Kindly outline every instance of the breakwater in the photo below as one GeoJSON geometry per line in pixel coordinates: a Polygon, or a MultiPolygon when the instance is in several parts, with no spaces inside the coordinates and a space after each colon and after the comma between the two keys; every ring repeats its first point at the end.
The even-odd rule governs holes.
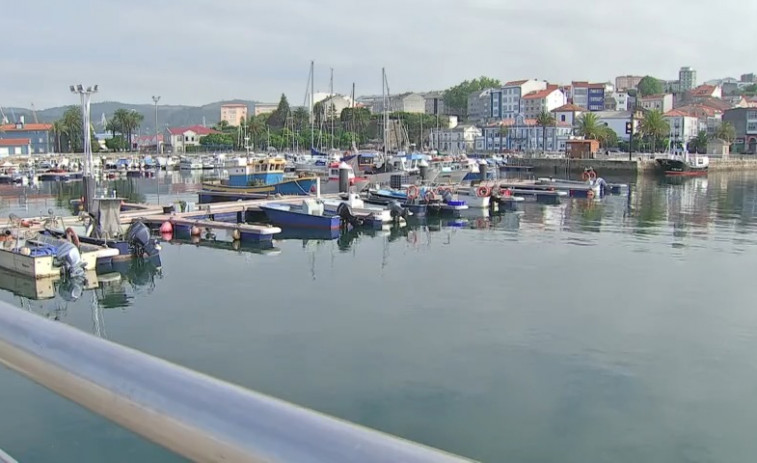
{"type": "MultiPolygon", "coordinates": [[[[567,173],[579,173],[589,167],[601,172],[612,174],[635,174],[642,175],[655,173],[655,161],[648,157],[631,159],[564,159],[536,158],[520,160],[520,164],[532,166],[535,172],[553,175],[559,175],[567,173]]],[[[757,156],[747,158],[710,159],[710,171],[757,171],[757,156]]]]}

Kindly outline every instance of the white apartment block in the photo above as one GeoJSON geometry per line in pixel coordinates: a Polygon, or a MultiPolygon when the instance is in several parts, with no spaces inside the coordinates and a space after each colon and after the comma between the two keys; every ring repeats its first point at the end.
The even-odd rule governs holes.
{"type": "Polygon", "coordinates": [[[429,136],[429,144],[432,149],[445,153],[458,154],[463,154],[473,152],[475,148],[475,142],[476,138],[481,136],[481,129],[473,125],[461,125],[454,128],[446,128],[432,129],[429,136]]]}
{"type": "Polygon", "coordinates": [[[521,98],[521,113],[527,118],[536,118],[542,112],[549,112],[566,104],[566,95],[555,85],[550,85],[546,89],[528,93],[521,98]]]}
{"type": "Polygon", "coordinates": [[[491,101],[490,106],[491,112],[489,117],[496,120],[507,119],[514,119],[522,112],[521,103],[521,98],[528,93],[547,89],[547,82],[534,79],[529,80],[512,81],[505,84],[502,88],[498,89],[492,90],[490,96],[491,101]]]}

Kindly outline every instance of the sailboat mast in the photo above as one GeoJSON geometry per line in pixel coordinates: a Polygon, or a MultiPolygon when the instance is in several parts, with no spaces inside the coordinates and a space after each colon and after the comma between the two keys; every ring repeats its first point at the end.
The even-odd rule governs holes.
{"type": "Polygon", "coordinates": [[[350,115],[351,113],[351,126],[350,131],[351,129],[352,147],[353,151],[357,151],[356,146],[356,136],[355,129],[356,131],[355,122],[355,84],[353,81],[352,86],[351,99],[350,104],[351,110],[350,115]]]}
{"type": "Polygon", "coordinates": [[[386,83],[385,68],[382,68],[382,89],[383,123],[383,151],[384,163],[387,159],[387,140],[388,118],[387,108],[386,87],[386,83]]]}
{"type": "Polygon", "coordinates": [[[309,106],[310,112],[309,116],[310,123],[311,141],[310,146],[311,150],[311,154],[314,147],[314,61],[311,61],[310,70],[310,91],[309,106]]]}
{"type": "Polygon", "coordinates": [[[331,108],[334,108],[334,103],[333,99],[334,95],[333,82],[333,68],[330,68],[330,81],[329,108],[326,107],[330,121],[330,136],[331,134],[330,141],[330,147],[333,151],[334,147],[334,115],[331,110],[331,108]]]}

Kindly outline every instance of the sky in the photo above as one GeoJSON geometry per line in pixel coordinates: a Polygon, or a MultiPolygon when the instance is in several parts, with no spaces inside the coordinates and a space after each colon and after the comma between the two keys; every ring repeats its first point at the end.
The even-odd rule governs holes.
{"type": "Polygon", "coordinates": [[[712,2],[681,0],[518,0],[120,0],[38,0],[25,2],[2,0],[0,26],[4,38],[0,56],[0,106],[46,108],[79,102],[68,90],[70,84],[99,85],[100,91],[92,100],[150,104],[152,95],[161,95],[160,104],[198,105],[237,98],[276,103],[283,92],[292,104],[304,104],[310,61],[315,60],[315,91],[328,91],[330,68],[334,68],[334,92],[348,94],[354,81],[357,95],[381,93],[381,68],[385,67],[390,92],[441,90],[483,74],[503,81],[534,78],[562,84],[573,80],[612,81],[616,75],[635,74],[674,80],[681,65],[696,68],[699,81],[757,71],[757,41],[748,26],[757,22],[757,2],[738,0],[712,2]]]}

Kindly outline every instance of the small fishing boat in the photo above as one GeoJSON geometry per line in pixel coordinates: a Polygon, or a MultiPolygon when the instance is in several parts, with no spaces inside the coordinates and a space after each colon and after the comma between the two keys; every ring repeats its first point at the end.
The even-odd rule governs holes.
{"type": "Polygon", "coordinates": [[[323,204],[313,199],[305,199],[300,204],[278,203],[270,203],[259,206],[265,213],[269,220],[275,225],[282,227],[290,227],[323,230],[338,230],[341,226],[342,222],[342,218],[338,215],[326,212],[323,204]]]}
{"type": "Polygon", "coordinates": [[[351,214],[360,217],[370,218],[374,222],[382,224],[391,223],[400,218],[405,217],[413,212],[401,207],[398,202],[394,208],[379,207],[366,205],[362,198],[356,193],[348,193],[343,199],[330,199],[322,200],[325,212],[340,215],[343,213],[344,204],[348,207],[351,214]]]}
{"type": "Polygon", "coordinates": [[[36,234],[30,238],[23,238],[19,230],[14,234],[9,230],[3,232],[3,244],[0,248],[0,268],[35,278],[44,278],[62,275],[75,276],[82,276],[86,270],[94,270],[98,259],[111,257],[118,254],[118,250],[104,248],[96,245],[82,244],[78,247],[71,241],[41,234],[36,234]]]}
{"type": "Polygon", "coordinates": [[[188,157],[185,156],[180,158],[179,165],[179,169],[184,171],[191,170],[202,170],[204,167],[203,163],[200,159],[188,157]]]}
{"type": "Polygon", "coordinates": [[[244,166],[230,168],[228,181],[218,183],[203,183],[200,195],[200,203],[207,203],[219,200],[213,196],[214,192],[225,193],[221,197],[220,201],[231,201],[244,198],[235,198],[228,193],[275,195],[273,194],[290,195],[308,195],[315,191],[317,178],[313,177],[299,177],[285,180],[284,173],[286,161],[280,158],[266,158],[254,160],[244,166]]]}
{"type": "Polygon", "coordinates": [[[657,169],[667,176],[700,176],[707,175],[709,166],[709,157],[700,155],[691,156],[687,153],[680,155],[676,154],[672,154],[665,158],[656,158],[657,169]]]}

